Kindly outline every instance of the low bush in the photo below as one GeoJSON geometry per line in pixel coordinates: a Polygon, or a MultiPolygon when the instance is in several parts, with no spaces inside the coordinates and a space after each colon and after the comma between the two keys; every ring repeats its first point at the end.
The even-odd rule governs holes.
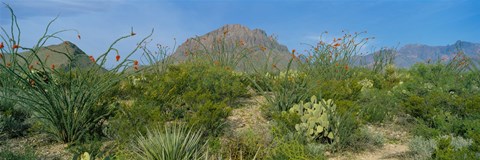
{"type": "Polygon", "coordinates": [[[34,160],[38,159],[37,154],[36,156],[35,152],[30,149],[28,149],[23,152],[13,152],[9,150],[6,150],[0,151],[0,159],[5,160],[34,160]]]}

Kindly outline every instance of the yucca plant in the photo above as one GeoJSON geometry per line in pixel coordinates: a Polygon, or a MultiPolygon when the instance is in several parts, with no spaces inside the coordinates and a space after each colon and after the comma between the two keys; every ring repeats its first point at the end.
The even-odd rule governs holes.
{"type": "Polygon", "coordinates": [[[204,149],[206,143],[202,143],[201,136],[202,138],[202,131],[195,131],[189,128],[184,125],[178,124],[173,124],[171,125],[166,125],[163,130],[156,128],[152,130],[147,131],[146,135],[140,135],[135,141],[132,146],[135,151],[137,159],[154,160],[181,160],[202,159],[205,155],[204,149]]]}
{"type": "MultiPolygon", "coordinates": [[[[114,41],[107,50],[96,59],[92,56],[89,56],[90,61],[86,68],[79,68],[74,66],[81,66],[76,61],[87,57],[83,54],[75,54],[66,49],[66,51],[60,51],[42,46],[51,40],[58,40],[64,42],[62,38],[58,37],[58,34],[72,30],[63,30],[51,33],[49,31],[49,27],[55,20],[50,21],[47,26],[43,35],[32,48],[21,46],[21,32],[15,15],[11,7],[6,5],[11,14],[11,24],[9,29],[2,28],[0,47],[2,61],[0,64],[0,72],[12,79],[8,85],[12,86],[6,92],[15,93],[15,96],[0,95],[6,98],[17,101],[28,110],[32,112],[33,117],[37,119],[43,130],[57,140],[66,143],[82,140],[100,129],[103,121],[110,115],[112,109],[108,107],[108,103],[102,101],[102,95],[109,91],[110,88],[126,76],[125,69],[133,62],[135,68],[138,68],[138,61],[129,60],[130,56],[135,53],[138,47],[132,50],[121,62],[119,52],[114,47],[118,42],[124,39],[135,35],[133,32],[114,41]],[[42,59],[38,54],[43,47],[60,57],[68,59],[68,64],[57,66],[53,63],[48,65],[48,58],[42,59]],[[107,55],[112,52],[116,52],[117,65],[108,71],[103,69],[107,59],[107,55]],[[18,53],[19,49],[27,50],[29,53],[18,53]],[[99,65],[95,66],[98,61],[99,65]]],[[[145,41],[151,34],[145,38],[141,42],[145,41]]],[[[69,42],[65,42],[66,47],[69,42]]]]}

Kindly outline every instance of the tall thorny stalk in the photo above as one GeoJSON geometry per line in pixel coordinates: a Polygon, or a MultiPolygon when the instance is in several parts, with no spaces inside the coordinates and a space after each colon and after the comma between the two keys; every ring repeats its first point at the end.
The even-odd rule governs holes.
{"type": "MultiPolygon", "coordinates": [[[[2,42],[6,43],[6,48],[1,48],[1,55],[3,63],[0,63],[0,73],[4,74],[12,80],[9,85],[13,86],[6,92],[17,93],[13,96],[6,94],[1,96],[5,98],[17,101],[32,112],[35,118],[37,118],[45,131],[55,139],[67,143],[85,139],[87,135],[93,134],[101,125],[100,123],[111,114],[111,108],[102,102],[102,95],[109,91],[113,86],[127,75],[124,71],[132,61],[128,58],[139,49],[139,45],[134,49],[121,61],[109,71],[102,71],[102,68],[105,64],[107,60],[107,55],[112,52],[120,53],[114,46],[121,40],[134,36],[134,33],[121,37],[114,41],[104,53],[99,56],[96,61],[93,57],[90,57],[93,66],[85,69],[78,68],[74,68],[76,59],[81,58],[80,56],[76,56],[67,49],[66,52],[56,50],[46,47],[46,49],[60,56],[64,56],[69,62],[65,68],[61,69],[53,65],[47,66],[46,59],[41,59],[38,54],[45,43],[51,39],[55,40],[64,41],[58,34],[72,30],[63,30],[51,33],[49,32],[49,28],[56,18],[49,22],[44,33],[35,45],[31,48],[20,46],[20,38],[21,32],[15,15],[11,7],[5,4],[10,11],[12,19],[10,32],[8,32],[2,27],[3,34],[0,35],[2,42]],[[18,53],[18,49],[28,50],[31,54],[27,56],[23,54],[18,53]],[[98,61],[100,66],[94,66],[98,61]],[[33,68],[33,61],[37,63],[33,68]]],[[[153,33],[153,29],[151,34],[142,40],[141,43],[145,41],[153,33]]]]}
{"type": "MultiPolygon", "coordinates": [[[[358,56],[362,53],[359,52],[369,39],[373,39],[373,37],[367,38],[363,38],[359,40],[360,36],[366,32],[357,33],[353,34],[348,34],[343,31],[341,32],[345,34],[341,37],[337,38],[333,38],[332,42],[321,41],[315,45],[310,45],[311,49],[307,51],[307,55],[300,55],[299,58],[302,62],[301,69],[307,73],[311,75],[317,75],[320,77],[327,79],[336,79],[338,80],[347,78],[349,74],[349,70],[357,61],[358,56]]],[[[324,32],[324,34],[328,34],[328,32],[324,32]]],[[[323,34],[319,37],[322,38],[323,34]]]]}

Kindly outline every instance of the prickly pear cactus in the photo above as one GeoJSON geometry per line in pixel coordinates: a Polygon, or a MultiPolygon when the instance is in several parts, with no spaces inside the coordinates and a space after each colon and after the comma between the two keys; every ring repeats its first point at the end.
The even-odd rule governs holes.
{"type": "Polygon", "coordinates": [[[331,121],[335,115],[336,106],[331,99],[326,101],[322,99],[320,102],[317,100],[316,96],[312,96],[310,102],[304,103],[303,101],[298,104],[296,104],[288,111],[290,112],[299,114],[301,117],[301,123],[296,125],[295,127],[297,131],[307,136],[310,141],[323,140],[327,140],[333,142],[336,133],[335,130],[335,125],[331,121]]]}

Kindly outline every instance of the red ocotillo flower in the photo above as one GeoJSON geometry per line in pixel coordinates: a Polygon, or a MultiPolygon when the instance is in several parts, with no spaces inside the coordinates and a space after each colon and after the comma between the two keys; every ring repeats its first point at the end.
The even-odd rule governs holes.
{"type": "Polygon", "coordinates": [[[29,70],[32,70],[33,69],[33,65],[29,65],[29,70]]]}
{"type": "Polygon", "coordinates": [[[89,56],[90,61],[93,61],[91,62],[96,63],[95,60],[93,56],[89,56]]]}
{"type": "Polygon", "coordinates": [[[3,54],[1,52],[0,54],[0,59],[4,58],[3,57],[3,54]]]}
{"type": "Polygon", "coordinates": [[[347,65],[345,65],[345,70],[347,70],[348,72],[349,66],[347,65]]]}
{"type": "Polygon", "coordinates": [[[3,49],[4,47],[4,46],[3,42],[0,42],[0,49],[3,49]]]}
{"type": "Polygon", "coordinates": [[[138,61],[136,60],[134,60],[134,70],[138,70],[138,61]]]}
{"type": "Polygon", "coordinates": [[[11,47],[14,49],[16,49],[20,47],[18,44],[15,44],[11,47]]]}
{"type": "Polygon", "coordinates": [[[11,63],[9,62],[7,62],[6,66],[9,67],[11,66],[11,63]]]}
{"type": "Polygon", "coordinates": [[[277,69],[278,69],[276,65],[277,64],[272,64],[272,68],[277,69]]]}
{"type": "Polygon", "coordinates": [[[51,64],[51,69],[55,69],[55,65],[53,64],[51,64]]]}
{"type": "Polygon", "coordinates": [[[120,55],[117,54],[116,57],[116,58],[117,63],[120,59],[120,55]]]}

